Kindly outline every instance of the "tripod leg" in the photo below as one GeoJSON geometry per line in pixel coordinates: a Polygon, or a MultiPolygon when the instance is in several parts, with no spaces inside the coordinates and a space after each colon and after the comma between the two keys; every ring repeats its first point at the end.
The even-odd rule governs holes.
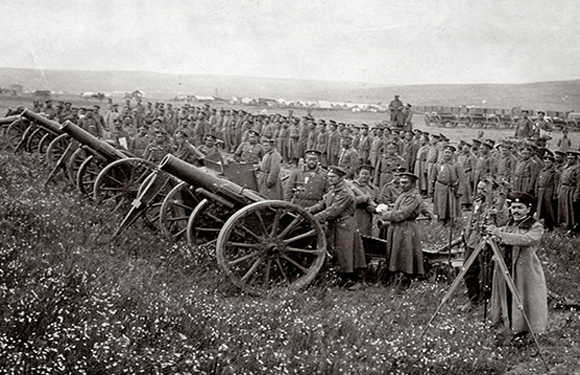
{"type": "Polygon", "coordinates": [[[469,258],[465,261],[459,274],[455,279],[450,287],[448,291],[444,296],[441,302],[420,336],[423,337],[443,306],[449,299],[454,292],[463,280],[464,276],[477,258],[482,249],[486,242],[482,240],[478,245],[469,258]]]}
{"type": "MultiPolygon", "coordinates": [[[[514,282],[505,263],[499,248],[495,242],[489,241],[494,254],[497,258],[496,265],[500,267],[500,270],[502,275],[512,294],[512,298],[516,300],[517,307],[520,311],[529,329],[530,334],[532,337],[536,347],[544,365],[549,373],[550,371],[548,367],[544,357],[542,353],[536,336],[532,328],[529,320],[525,312],[522,300],[517,290],[514,282]]],[[[502,310],[504,307],[502,303],[502,310]]]]}

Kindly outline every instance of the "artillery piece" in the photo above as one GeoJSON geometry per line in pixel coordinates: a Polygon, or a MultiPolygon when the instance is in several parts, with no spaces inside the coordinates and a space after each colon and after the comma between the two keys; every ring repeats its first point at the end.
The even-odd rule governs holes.
{"type": "Polygon", "coordinates": [[[313,216],[297,205],[286,201],[267,200],[256,192],[227,179],[218,171],[205,167],[196,167],[168,154],[161,162],[157,170],[144,183],[131,209],[115,233],[115,237],[145,213],[147,207],[165,187],[170,175],[179,179],[190,186],[192,202],[199,201],[189,217],[187,227],[188,237],[192,245],[201,246],[215,243],[218,263],[233,283],[242,289],[252,294],[261,294],[275,287],[288,287],[292,289],[298,289],[307,285],[312,281],[323,265],[326,252],[326,241],[323,229],[313,216]]]}

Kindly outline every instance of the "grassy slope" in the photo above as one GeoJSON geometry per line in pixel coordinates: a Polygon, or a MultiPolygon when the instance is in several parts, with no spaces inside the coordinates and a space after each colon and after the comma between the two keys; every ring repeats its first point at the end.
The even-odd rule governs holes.
{"type": "MultiPolygon", "coordinates": [[[[179,245],[172,245],[136,225],[115,242],[106,241],[119,219],[83,200],[64,182],[44,189],[41,182],[48,172],[39,157],[0,154],[0,299],[2,303],[0,326],[0,367],[13,373],[213,373],[223,374],[262,373],[353,373],[458,374],[538,373],[543,368],[532,347],[520,350],[509,345],[497,348],[491,329],[482,323],[482,317],[457,313],[454,307],[465,302],[462,288],[442,311],[424,339],[417,338],[449,284],[432,279],[416,283],[404,294],[398,295],[389,287],[373,286],[362,292],[347,292],[322,281],[319,285],[300,292],[281,292],[260,299],[241,294],[224,279],[210,250],[187,255],[179,245]]],[[[554,373],[568,374],[576,370],[579,354],[580,318],[574,312],[550,310],[550,328],[540,341],[554,373]]],[[[541,251],[550,289],[578,299],[577,240],[569,241],[548,236],[541,251]]],[[[431,227],[429,243],[441,242],[442,231],[431,227]]]]}

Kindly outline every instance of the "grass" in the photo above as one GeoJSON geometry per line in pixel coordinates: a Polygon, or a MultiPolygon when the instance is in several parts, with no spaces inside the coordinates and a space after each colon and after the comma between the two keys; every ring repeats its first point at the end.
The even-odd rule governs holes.
{"type": "MultiPolygon", "coordinates": [[[[424,338],[418,338],[449,285],[434,277],[414,282],[409,290],[400,295],[390,286],[374,285],[361,292],[349,292],[324,282],[300,292],[280,292],[261,298],[244,295],[229,283],[217,266],[212,248],[188,254],[181,244],[171,244],[137,224],[113,242],[107,241],[120,219],[82,199],[65,181],[43,188],[42,182],[48,172],[40,156],[0,154],[0,316],[0,372],[8,374],[134,374],[262,374],[266,373],[339,374],[469,374],[542,373],[543,366],[533,347],[496,346],[492,329],[483,322],[482,316],[458,313],[455,308],[467,301],[462,288],[455,295],[449,306],[445,306],[424,338]]],[[[576,312],[550,309],[549,331],[540,338],[540,343],[553,373],[570,374],[576,371],[579,354],[580,318],[576,312]]],[[[556,235],[546,235],[540,252],[550,289],[570,298],[580,299],[577,283],[580,272],[577,260],[578,240],[569,240],[556,235]]],[[[445,231],[433,223],[427,229],[426,244],[433,245],[445,243],[445,231]]]]}

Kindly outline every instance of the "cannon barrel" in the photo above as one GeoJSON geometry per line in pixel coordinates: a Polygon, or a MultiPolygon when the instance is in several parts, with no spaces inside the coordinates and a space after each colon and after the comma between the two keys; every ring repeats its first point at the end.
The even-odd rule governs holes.
{"type": "Polygon", "coordinates": [[[90,148],[94,152],[106,159],[110,161],[114,161],[127,158],[132,156],[128,152],[124,152],[116,148],[112,145],[104,141],[99,139],[77,125],[68,120],[60,127],[61,132],[65,132],[72,138],[82,145],[90,148]]]}
{"type": "Polygon", "coordinates": [[[56,134],[62,134],[61,125],[57,122],[48,119],[28,109],[24,109],[21,116],[26,118],[31,121],[33,121],[45,128],[47,130],[56,134]]]}
{"type": "Polygon", "coordinates": [[[1,118],[0,119],[0,125],[10,124],[20,119],[20,115],[11,115],[13,116],[9,116],[1,118]]]}
{"type": "Polygon", "coordinates": [[[159,169],[168,173],[188,183],[193,186],[200,187],[210,192],[240,204],[245,204],[251,202],[257,202],[265,199],[252,190],[243,187],[233,182],[206,172],[202,169],[194,166],[171,155],[166,155],[159,165],[159,169]]]}

